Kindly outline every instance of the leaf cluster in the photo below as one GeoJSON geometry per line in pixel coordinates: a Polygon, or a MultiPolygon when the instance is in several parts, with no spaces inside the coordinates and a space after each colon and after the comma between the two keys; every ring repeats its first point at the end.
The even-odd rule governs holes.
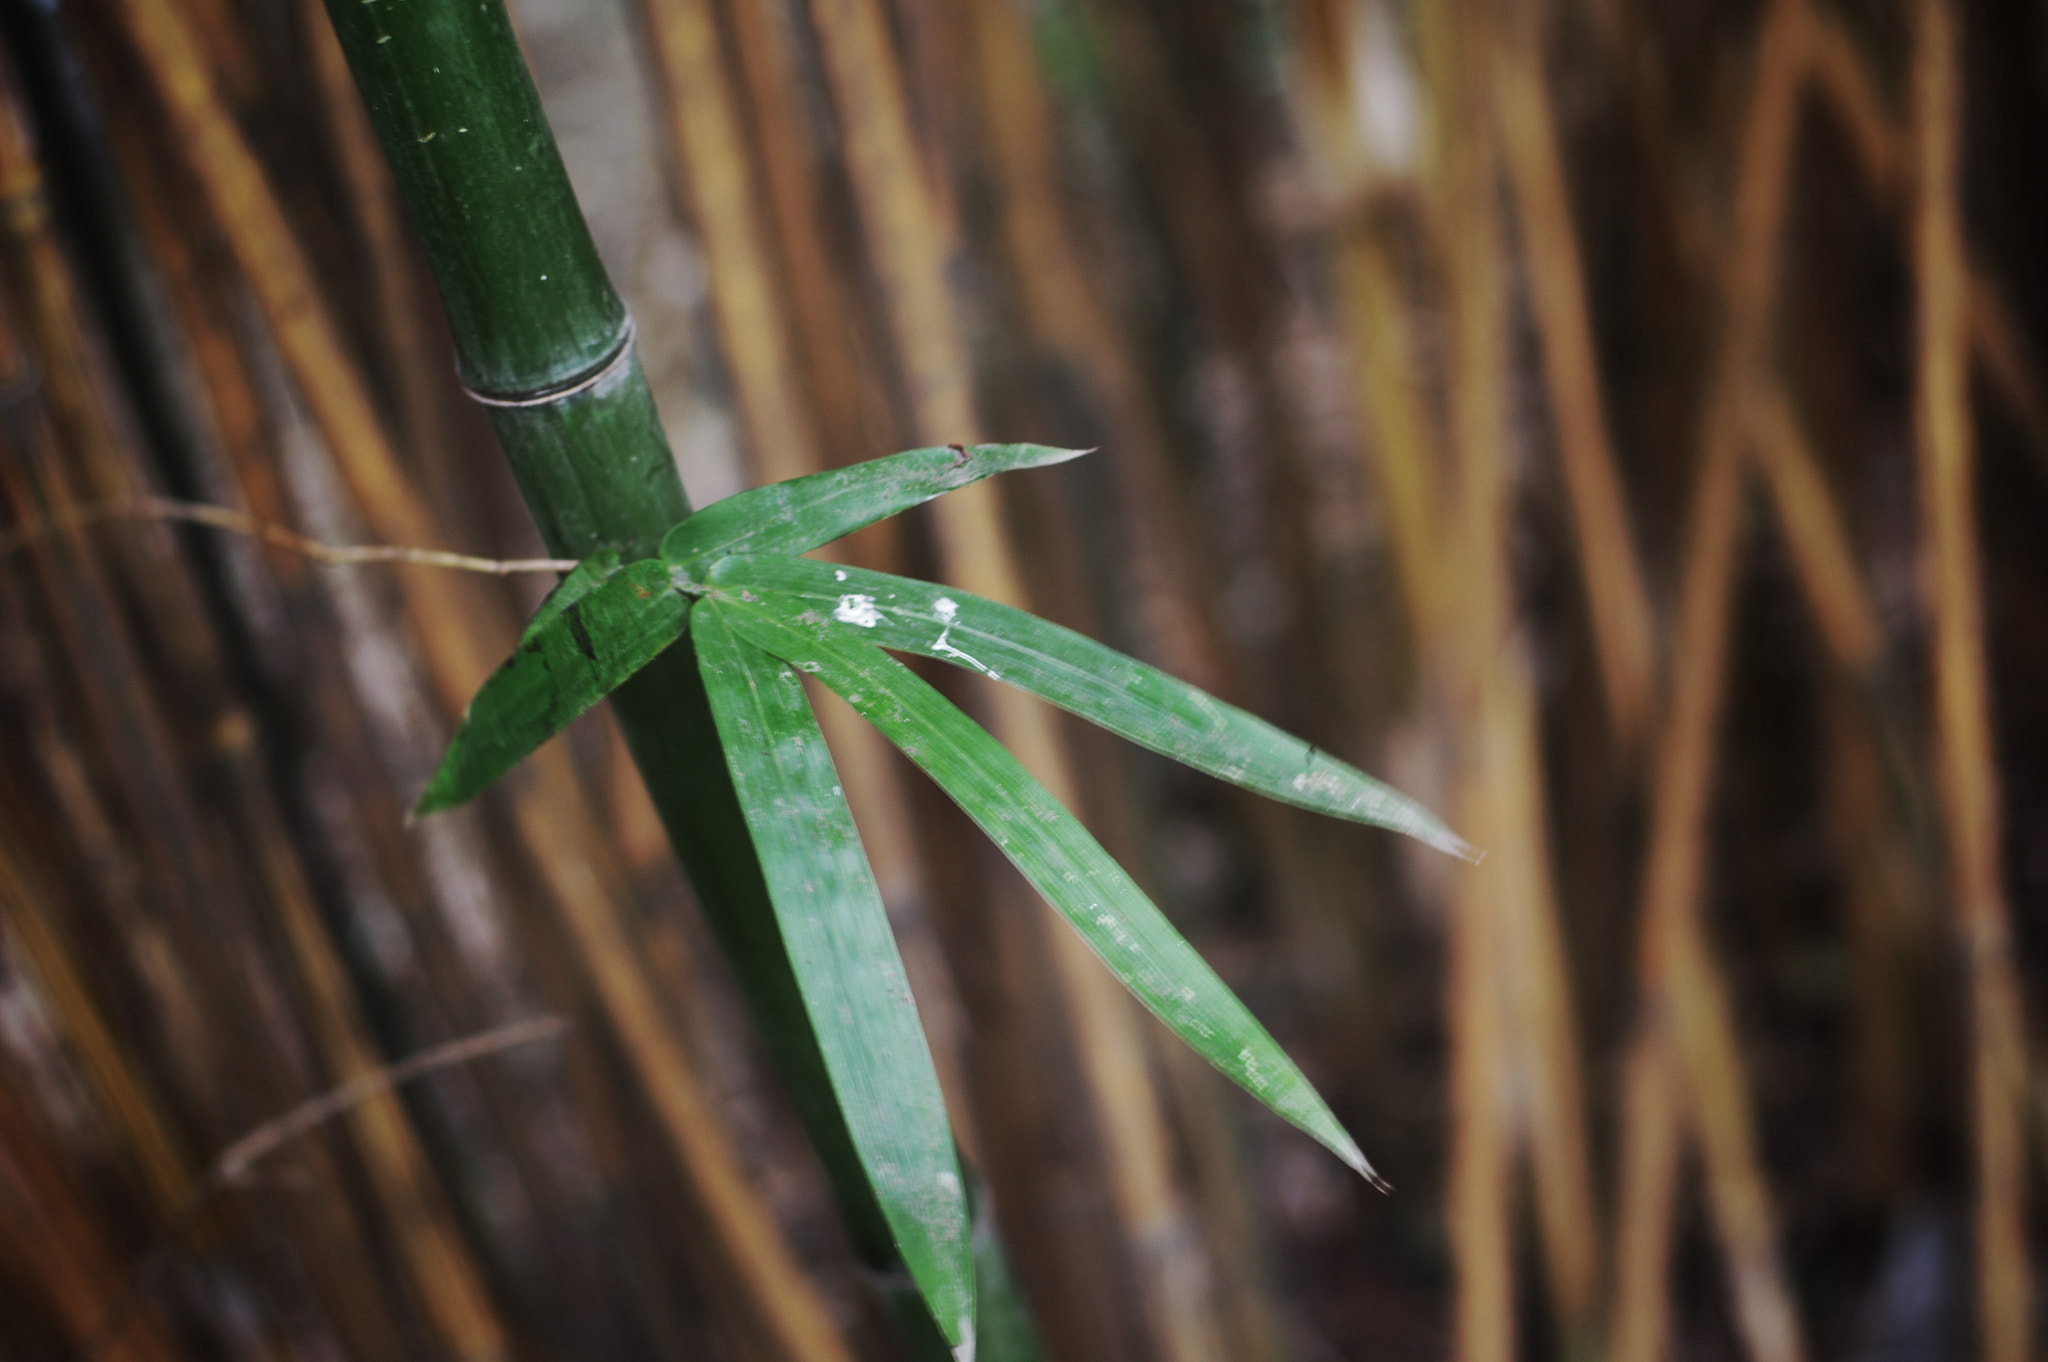
{"type": "Polygon", "coordinates": [[[1393,829],[1461,857],[1474,853],[1437,818],[1411,799],[1271,725],[1143,663],[1027,613],[953,588],[797,557],[873,522],[995,473],[1059,463],[1085,452],[1018,444],[924,448],[748,491],[709,506],[671,530],[655,558],[625,565],[610,551],[580,562],[536,612],[513,653],[475,697],[416,810],[441,810],[468,800],[669,647],[689,637],[804,1005],[862,1165],[905,1262],[948,1341],[959,1347],[972,1337],[974,1278],[966,1194],[931,1058],[877,887],[799,673],[839,695],[951,796],[1141,1002],[1211,1064],[1375,1183],[1379,1179],[1308,1080],[1121,867],[997,740],[888,652],[928,656],[1022,688],[1134,742],[1249,790],[1318,812],[1393,829]]]}

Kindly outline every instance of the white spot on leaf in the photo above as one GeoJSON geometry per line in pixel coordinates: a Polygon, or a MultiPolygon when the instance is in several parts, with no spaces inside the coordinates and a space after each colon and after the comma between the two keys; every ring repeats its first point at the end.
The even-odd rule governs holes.
{"type": "Polygon", "coordinates": [[[865,628],[874,628],[882,621],[874,596],[857,593],[851,593],[842,596],[834,610],[834,618],[842,622],[865,628]]]}

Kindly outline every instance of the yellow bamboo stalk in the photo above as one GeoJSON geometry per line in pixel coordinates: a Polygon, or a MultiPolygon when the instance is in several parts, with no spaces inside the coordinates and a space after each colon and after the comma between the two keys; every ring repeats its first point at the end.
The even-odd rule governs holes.
{"type": "MultiPolygon", "coordinates": [[[[1761,363],[1774,282],[1804,49],[1802,14],[1782,0],[1766,16],[1742,147],[1735,203],[1735,244],[1725,283],[1727,314],[1706,410],[1702,457],[1687,540],[1665,730],[1660,734],[1653,777],[1650,841],[1644,888],[1641,966],[1648,1026],[1667,1030],[1670,1050],[1650,1049],[1680,1066],[1706,1166],[1709,1204],[1728,1270],[1738,1331],[1754,1362],[1796,1362],[1802,1355],[1797,1318],[1778,1258],[1773,1209],[1754,1145],[1753,1122],[1726,990],[1705,940],[1699,905],[1705,881],[1704,831],[1723,686],[1734,566],[1738,544],[1746,415],[1761,363]]],[[[1667,1335],[1661,1317],[1667,1284],[1617,1261],[1616,1332],[1655,1342],[1667,1335]]],[[[1655,1169],[1667,1160],[1655,1146],[1671,1116],[1650,1106],[1659,1095],[1676,1101],[1676,1082],[1640,1086],[1643,1102],[1630,1104],[1623,1136],[1624,1169],[1655,1169]]],[[[1651,1227],[1670,1225],[1670,1207],[1625,1198],[1617,1244],[1640,1247],[1651,1227]]],[[[1625,1182],[1624,1195],[1669,1194],[1672,1182],[1647,1176],[1625,1182]]]]}
{"type": "Polygon", "coordinates": [[[1916,441],[1923,526],[1923,585],[1933,626],[1934,727],[1951,905],[1968,979],[1971,1041],[1971,1098],[1976,1190],[1975,1258],[1981,1345],[1986,1362],[2022,1362],[2030,1347],[2030,1270],[2024,1214],[2025,1176],[2021,1112],[2026,1090],[2026,1061],[2020,996],[1999,869],[1997,783],[1986,671],[1971,423],[1967,388],[1969,275],[1960,208],[1960,41],[1957,16],[1943,0],[1922,0],[1915,6],[1913,91],[1914,259],[1917,310],[1916,441]]]}
{"type": "Polygon", "coordinates": [[[1622,1082],[1624,1140],[1618,1179],[1620,1208],[1614,1243],[1613,1298],[1607,1341],[1611,1362],[1665,1362],[1670,1340],[1670,1265],[1680,1159],[1683,1151],[1685,1112],[1668,1030],[1656,1019],[1640,1025],[1628,1051],[1622,1082]]]}
{"type": "MultiPolygon", "coordinates": [[[[484,1362],[510,1356],[506,1334],[397,1095],[385,1089],[349,1109],[346,1121],[364,1155],[377,1201],[442,1344],[454,1358],[484,1362]]],[[[253,726],[239,711],[228,711],[213,738],[213,746],[236,776],[238,803],[236,825],[248,834],[271,912],[277,916],[300,983],[297,998],[323,1056],[331,1083],[356,1082],[384,1067],[304,877],[254,767],[258,757],[253,726]]]]}
{"type": "MultiPolygon", "coordinates": [[[[1503,272],[1504,233],[1498,210],[1499,149],[1483,109],[1493,26],[1484,0],[1472,0],[1440,16],[1437,108],[1442,127],[1452,130],[1440,147],[1436,196],[1441,208],[1451,337],[1448,392],[1452,479],[1445,511],[1458,599],[1457,619],[1442,618],[1435,653],[1448,669],[1461,750],[1459,809],[1484,846],[1508,832],[1510,791],[1502,775],[1517,757],[1511,711],[1519,666],[1511,645],[1512,608],[1502,551],[1507,542],[1510,505],[1502,446],[1506,432],[1506,302],[1503,272]]],[[[1515,973],[1507,954],[1510,879],[1535,870],[1497,857],[1459,878],[1451,927],[1450,998],[1453,1131],[1447,1200],[1458,1278],[1454,1315],[1454,1354],[1462,1362],[1508,1362],[1516,1349],[1510,1189],[1515,1136],[1506,1079],[1517,1067],[1501,993],[1515,973]]]]}
{"type": "Polygon", "coordinates": [[[396,186],[320,0],[300,0],[300,18],[337,166],[347,188],[348,203],[366,255],[379,347],[378,364],[395,396],[399,427],[411,467],[423,469],[428,486],[440,494],[454,494],[443,483],[451,465],[447,448],[452,432],[445,403],[452,387],[453,370],[434,338],[435,324],[422,303],[428,284],[417,264],[396,186]]]}
{"type": "MultiPolygon", "coordinates": [[[[701,1196],[733,1261],[758,1324],[787,1356],[823,1361],[847,1356],[827,1313],[741,1169],[681,1046],[670,1032],[618,910],[621,892],[585,803],[566,753],[558,746],[542,749],[529,764],[538,779],[518,784],[510,800],[514,821],[566,924],[680,1164],[701,1196]]],[[[261,304],[288,365],[372,530],[389,542],[423,546],[435,538],[430,517],[401,471],[266,177],[219,98],[179,5],[169,0],[122,0],[121,13],[223,232],[261,304]]],[[[439,574],[407,573],[401,583],[422,657],[445,707],[458,713],[511,640],[511,623],[439,574]]]]}
{"type": "MultiPolygon", "coordinates": [[[[881,11],[873,0],[813,0],[811,9],[842,128],[846,159],[910,400],[913,425],[921,442],[971,442],[978,431],[965,338],[945,282],[952,249],[949,225],[929,184],[909,125],[898,68],[881,11]]],[[[1164,1356],[1188,1360],[1214,1357],[1216,1334],[1202,1287],[1206,1275],[1171,1169],[1175,1161],[1131,1002],[1076,935],[1060,927],[1045,937],[1054,971],[1049,984],[1066,998],[1084,1083],[1102,1141],[1119,1232],[1145,1294],[1140,1311],[1164,1356]]],[[[993,484],[981,483],[934,502],[933,517],[944,577],[971,591],[1019,606],[1028,603],[993,484]]],[[[1078,787],[1051,715],[1019,692],[999,685],[985,690],[995,732],[1057,799],[1076,808],[1078,787]]]]}
{"type": "Polygon", "coordinates": [[[765,218],[757,203],[734,90],[730,86],[711,0],[644,0],[641,8],[653,38],[651,48],[664,96],[662,106],[677,166],[679,191],[702,242],[709,271],[714,315],[756,464],[765,480],[779,480],[823,467],[787,343],[783,316],[769,260],[765,218]]]}
{"type": "MultiPolygon", "coordinates": [[[[39,1286],[38,1295],[54,1306],[64,1333],[81,1354],[94,1339],[107,1304],[120,1296],[126,1272],[103,1222],[7,1084],[0,1084],[0,1211],[10,1231],[0,1242],[0,1263],[8,1263],[39,1286]]],[[[154,1311],[135,1319],[133,1326],[102,1353],[106,1362],[170,1362],[180,1356],[154,1311]]]]}
{"type": "Polygon", "coordinates": [[[116,1145],[133,1164],[154,1211],[165,1218],[175,1213],[192,1193],[192,1164],[163,1118],[148,1087],[114,1033],[52,916],[49,897],[4,831],[0,829],[0,911],[49,1004],[116,1145]]]}
{"type": "MultiPolygon", "coordinates": [[[[736,90],[729,83],[711,0],[643,0],[642,10],[652,34],[680,192],[704,242],[721,343],[749,435],[748,446],[760,481],[779,481],[824,469],[824,446],[803,384],[774,267],[773,242],[759,201],[736,90]]],[[[869,859],[893,916],[917,915],[928,897],[898,767],[881,735],[841,704],[817,705],[821,727],[835,754],[869,859]]],[[[971,1161],[979,1151],[956,1034],[949,1037],[942,1020],[958,1013],[957,1001],[936,950],[915,938],[905,943],[906,967],[919,985],[922,1018],[934,1036],[934,1057],[957,1136],[971,1161]]]]}
{"type": "Polygon", "coordinates": [[[1574,232],[1549,91],[1543,75],[1540,23],[1532,22],[1513,41],[1496,44],[1491,73],[1494,102],[1518,214],[1533,309],[1542,342],[1542,358],[1567,492],[1572,506],[1577,558],[1589,605],[1604,688],[1616,730],[1625,744],[1635,740],[1647,719],[1655,680],[1654,623],[1639,560],[1629,539],[1629,520],[1607,430],[1578,242],[1574,232]]]}
{"type": "MultiPolygon", "coordinates": [[[[1910,169],[1911,148],[1905,146],[1906,135],[1880,95],[1868,65],[1838,19],[1823,9],[1811,10],[1813,77],[1819,91],[1842,122],[1867,178],[1880,198],[1901,199],[1910,169]]],[[[1969,345],[1975,357],[2022,426],[2038,460],[2048,468],[2048,391],[2035,358],[2028,352],[1999,287],[1979,263],[1970,262],[1968,316],[1969,345]]]]}
{"type": "Polygon", "coordinates": [[[1855,564],[1846,533],[1812,451],[1784,393],[1774,385],[1760,384],[1753,400],[1754,437],[1751,443],[1791,550],[1795,570],[1836,663],[1852,675],[1863,676],[1877,663],[1884,641],[1875,606],[1855,564]]]}
{"type": "MultiPolygon", "coordinates": [[[[888,418],[882,384],[867,373],[848,289],[824,249],[828,231],[815,162],[819,153],[809,137],[801,102],[789,95],[806,77],[795,54],[790,7],[747,0],[721,0],[733,36],[768,209],[786,287],[785,299],[828,463],[836,465],[871,456],[886,448],[888,418]]],[[[868,566],[894,571],[902,565],[892,561],[867,561],[868,566]]],[[[871,554],[878,542],[872,534],[859,537],[871,554]]],[[[893,543],[893,530],[882,539],[893,543]]]]}

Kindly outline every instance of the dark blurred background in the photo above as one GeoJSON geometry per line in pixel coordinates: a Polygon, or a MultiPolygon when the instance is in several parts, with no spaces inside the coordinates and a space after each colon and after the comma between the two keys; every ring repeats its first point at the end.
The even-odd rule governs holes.
{"type": "MultiPolygon", "coordinates": [[[[1029,604],[1257,711],[1427,801],[1490,853],[1480,867],[1253,799],[1064,727],[1066,794],[1312,1076],[1397,1191],[1383,1196],[1191,1058],[1113,988],[954,810],[840,710],[826,717],[917,988],[964,1148],[988,1180],[1010,1257],[1052,1358],[1256,1362],[2038,1357],[2048,830],[2048,255],[2048,8],[1935,0],[518,0],[513,15],[599,245],[624,294],[693,499],[920,444],[997,438],[1100,448],[1001,489],[1029,604]]],[[[421,566],[332,567],[222,531],[78,512],[162,495],[229,507],[316,538],[522,557],[539,547],[485,422],[457,387],[433,289],[317,0],[3,0],[0,141],[0,1358],[888,1359],[899,1354],[607,716],[589,717],[468,812],[403,821],[461,706],[551,579],[461,577],[432,596],[399,589],[421,566]],[[743,1213],[780,1230],[750,1248],[715,1230],[743,1213]]],[[[848,559],[947,580],[967,553],[919,513],[838,546],[848,559]]]]}

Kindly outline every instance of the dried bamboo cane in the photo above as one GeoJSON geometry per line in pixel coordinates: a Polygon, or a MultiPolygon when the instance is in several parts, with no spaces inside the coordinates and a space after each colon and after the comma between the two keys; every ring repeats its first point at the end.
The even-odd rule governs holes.
{"type": "MultiPolygon", "coordinates": [[[[820,471],[826,465],[811,402],[804,393],[771,256],[774,239],[765,228],[736,91],[728,80],[711,0],[647,0],[644,4],[682,196],[704,240],[721,343],[742,411],[754,464],[765,482],[820,471]]],[[[818,706],[820,724],[835,753],[873,870],[899,929],[915,925],[928,899],[899,769],[880,734],[837,701],[818,706]]],[[[958,1001],[930,938],[912,933],[904,943],[905,965],[918,985],[927,1030],[958,1030],[958,1001]]],[[[894,1318],[920,1352],[947,1352],[930,1330],[927,1313],[893,1256],[870,1263],[894,1318]]],[[[963,1152],[973,1161],[980,1151],[956,1038],[934,1046],[934,1059],[963,1152]]],[[[990,1299],[991,1319],[1019,1311],[1019,1303],[990,1299]]],[[[1027,1340],[980,1338],[980,1346],[1029,1348],[1027,1340]]],[[[983,1288],[995,1293],[1009,1281],[1001,1271],[983,1288]]],[[[856,1198],[847,1207],[848,1215],[863,1216],[869,1210],[856,1198]]],[[[878,1227],[868,1232],[868,1242],[886,1242],[878,1227]]]]}
{"type": "MultiPolygon", "coordinates": [[[[969,441],[979,429],[963,332],[946,286],[949,236],[908,124],[901,82],[882,13],[873,0],[817,0],[810,6],[844,135],[846,159],[911,403],[912,426],[921,441],[969,441]]],[[[1137,1264],[1147,1328],[1168,1357],[1191,1360],[1213,1356],[1214,1333],[1197,1285],[1202,1280],[1198,1248],[1185,1231],[1189,1214],[1169,1174],[1174,1160],[1137,1020],[1129,1001],[1077,937],[1040,917],[1036,928],[1053,964],[1049,984],[1071,1008],[1082,1076],[1103,1144],[1119,1235],[1137,1264]]],[[[978,484],[933,504],[943,577],[977,594],[1017,604],[1027,601],[993,484],[978,484]]],[[[986,692],[995,732],[1057,799],[1074,808],[1079,788],[1051,715],[1014,689],[996,686],[986,692]]]]}
{"type": "Polygon", "coordinates": [[[1948,864],[1948,890],[1969,992],[1973,1150],[1976,1185],[1975,1252],[1980,1345],[1987,1362],[2019,1362],[2030,1353],[2030,1271],[2024,1218],[2025,1172],[2022,1114],[2027,1082],[2021,1003],[1999,866],[1998,793],[1986,666],[1972,437],[1967,388],[1969,278],[1960,202],[1959,18],[1945,0],[1920,0],[1914,11],[1915,59],[1913,76],[1914,260],[1917,311],[1916,442],[1923,527],[1923,585],[1933,626],[1934,730],[1948,864]]]}
{"type": "Polygon", "coordinates": [[[1498,43],[1492,69],[1494,102],[1517,209],[1534,313],[1542,337],[1544,368],[1565,480],[1572,506],[1577,560],[1590,608],[1603,681],[1615,727],[1625,744],[1633,741],[1647,721],[1655,680],[1654,625],[1639,560],[1629,539],[1629,520],[1607,432],[1579,249],[1572,226],[1553,110],[1542,70],[1541,20],[1532,15],[1512,42],[1498,43]]]}
{"type": "MultiPolygon", "coordinates": [[[[1705,419],[1702,455],[1690,517],[1666,721],[1656,752],[1649,854],[1645,874],[1641,957],[1647,1033],[1669,1048],[1642,1061],[1676,1064],[1691,1097],[1685,1108],[1704,1155],[1710,1205],[1730,1277],[1737,1327],[1754,1362],[1796,1362],[1802,1354],[1797,1319],[1778,1258],[1770,1197],[1761,1172],[1725,983],[1710,955],[1699,913],[1706,872],[1704,828],[1723,685],[1735,560],[1739,543],[1744,440],[1767,327],[1804,53],[1802,17],[1790,3],[1776,3],[1766,15],[1742,148],[1735,203],[1736,243],[1725,284],[1726,316],[1705,419]]],[[[1669,1156],[1654,1147],[1671,1131],[1672,1117],[1650,1105],[1659,1097],[1676,1102],[1679,1089],[1668,1079],[1636,1085],[1624,1134],[1624,1168],[1646,1170],[1623,1191],[1668,1196],[1675,1184],[1648,1172],[1669,1165],[1669,1156]]],[[[1638,1265],[1617,1261],[1616,1282],[1657,1299],[1625,1295],[1615,1301],[1616,1331],[1648,1347],[1662,1346],[1665,1281],[1649,1281],[1638,1265]]],[[[1640,1250],[1651,1226],[1670,1224],[1669,1206],[1625,1200],[1615,1243],[1640,1250]]],[[[1625,1362],[1646,1362],[1656,1355],[1644,1352],[1625,1362]]]]}
{"type": "MultiPolygon", "coordinates": [[[[563,414],[535,407],[495,407],[503,438],[528,454],[536,485],[527,488],[550,548],[566,557],[596,547],[600,536],[625,547],[651,542],[689,507],[673,481],[666,496],[647,496],[642,477],[673,474],[643,381],[621,336],[624,313],[589,250],[588,236],[555,168],[558,198],[505,208],[502,219],[520,224],[519,250],[489,257],[490,270],[462,275],[463,289],[443,297],[464,349],[462,372],[471,386],[509,401],[623,358],[626,386],[600,392],[582,387],[563,414]],[[578,440],[616,442],[637,460],[609,496],[597,481],[587,485],[572,453],[578,440]],[[564,270],[556,237],[523,235],[536,222],[551,223],[575,243],[553,299],[535,303],[540,276],[564,270]],[[488,285],[516,280],[525,288],[509,298],[488,285]]],[[[529,787],[513,798],[513,813],[683,1166],[704,1199],[741,1271],[757,1324],[792,1357],[832,1358],[842,1353],[824,1312],[738,1168],[618,921],[616,885],[584,807],[529,787]]],[[[283,354],[378,537],[414,545],[432,541],[432,524],[402,474],[265,178],[213,91],[200,53],[175,4],[129,3],[122,11],[222,227],[270,319],[283,354]]],[[[480,625],[492,615],[440,577],[412,573],[402,583],[435,686],[451,712],[465,703],[498,656],[480,625]]],[[[531,154],[516,130],[478,122],[477,135],[501,138],[487,168],[511,170],[531,154]]],[[[493,47],[475,49],[492,61],[519,63],[500,8],[481,11],[493,47]]],[[[544,751],[535,759],[549,788],[574,789],[564,753],[544,751]]],[[[522,64],[513,93],[530,102],[515,118],[538,119],[522,64]]],[[[426,232],[430,254],[449,245],[445,222],[426,232]]],[[[403,132],[410,146],[425,148],[442,129],[403,132]]],[[[534,174],[560,166],[549,145],[534,174]]],[[[379,124],[389,156],[395,130],[379,124]]],[[[451,143],[469,125],[450,120],[451,143]]],[[[433,60],[423,42],[417,60],[433,60]]]]}

